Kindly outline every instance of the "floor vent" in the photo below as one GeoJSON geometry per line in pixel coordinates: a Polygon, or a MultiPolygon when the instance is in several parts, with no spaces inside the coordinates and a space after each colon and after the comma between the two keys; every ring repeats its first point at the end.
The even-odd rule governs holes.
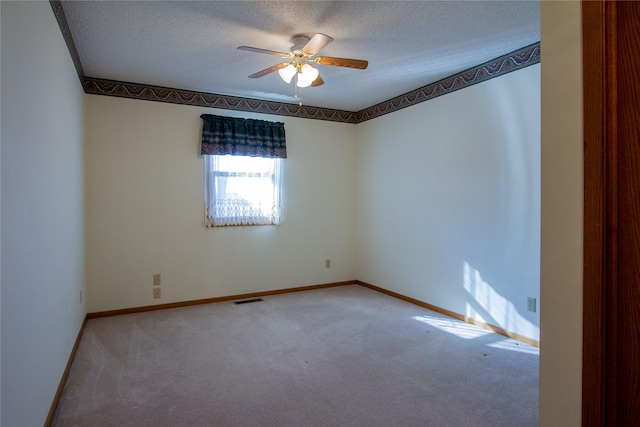
{"type": "Polygon", "coordinates": [[[263,299],[261,298],[253,298],[255,299],[250,299],[238,301],[234,301],[234,304],[238,305],[240,304],[244,304],[258,302],[263,301],[263,299]]]}

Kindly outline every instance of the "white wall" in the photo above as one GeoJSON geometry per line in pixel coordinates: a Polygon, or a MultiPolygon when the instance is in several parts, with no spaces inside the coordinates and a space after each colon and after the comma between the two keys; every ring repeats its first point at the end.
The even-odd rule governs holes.
{"type": "Polygon", "coordinates": [[[541,311],[540,396],[540,426],[581,426],[582,299],[582,271],[583,183],[581,18],[580,2],[541,2],[542,86],[542,156],[541,311]]]}
{"type": "Polygon", "coordinates": [[[89,312],[124,308],[342,281],[354,279],[355,227],[355,125],[264,115],[90,95],[86,99],[86,137],[87,264],[89,312]],[[284,218],[281,226],[217,228],[204,229],[203,161],[199,154],[202,112],[285,122],[288,157],[285,162],[284,179],[284,218]],[[155,272],[162,275],[162,300],[152,299],[152,276],[155,272]],[[326,258],[331,259],[331,269],[324,268],[326,258]]]}
{"type": "Polygon", "coordinates": [[[540,165],[540,65],[535,65],[358,125],[357,200],[357,277],[361,280],[503,328],[533,339],[539,338],[539,314],[526,311],[527,296],[539,298],[540,165]]]}
{"type": "Polygon", "coordinates": [[[2,156],[2,233],[1,240],[2,270],[1,393],[3,426],[41,426],[46,417],[85,313],[79,297],[84,283],[83,236],[83,152],[82,148],[83,92],[66,46],[48,2],[2,2],[1,15],[2,156]]]}

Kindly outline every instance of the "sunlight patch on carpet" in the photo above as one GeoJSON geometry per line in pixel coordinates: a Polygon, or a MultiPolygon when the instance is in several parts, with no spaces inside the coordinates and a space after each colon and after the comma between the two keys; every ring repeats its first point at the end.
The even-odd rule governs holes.
{"type": "Polygon", "coordinates": [[[415,316],[412,318],[435,327],[441,330],[457,336],[464,339],[472,339],[492,333],[492,332],[475,326],[470,324],[454,320],[452,320],[431,316],[424,315],[420,316],[415,316]]]}

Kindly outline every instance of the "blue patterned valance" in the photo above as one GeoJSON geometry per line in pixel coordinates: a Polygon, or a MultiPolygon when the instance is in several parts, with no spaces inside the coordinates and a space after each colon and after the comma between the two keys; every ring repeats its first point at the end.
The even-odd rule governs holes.
{"type": "Polygon", "coordinates": [[[233,155],[272,158],[286,158],[286,144],[284,123],[250,119],[246,119],[202,114],[203,124],[201,155],[233,155]]]}

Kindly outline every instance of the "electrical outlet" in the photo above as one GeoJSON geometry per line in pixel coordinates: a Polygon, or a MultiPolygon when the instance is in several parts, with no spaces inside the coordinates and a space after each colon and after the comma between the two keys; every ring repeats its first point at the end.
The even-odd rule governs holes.
{"type": "Polygon", "coordinates": [[[156,299],[160,299],[161,297],[161,288],[154,288],[153,291],[153,298],[156,299]]]}
{"type": "Polygon", "coordinates": [[[330,259],[326,259],[325,262],[325,268],[330,268],[331,266],[331,261],[330,259]]]}
{"type": "Polygon", "coordinates": [[[536,298],[531,297],[527,297],[527,310],[531,312],[536,312],[536,298]]]}
{"type": "Polygon", "coordinates": [[[161,275],[159,274],[154,274],[153,277],[153,285],[156,286],[160,286],[161,284],[161,275]]]}

